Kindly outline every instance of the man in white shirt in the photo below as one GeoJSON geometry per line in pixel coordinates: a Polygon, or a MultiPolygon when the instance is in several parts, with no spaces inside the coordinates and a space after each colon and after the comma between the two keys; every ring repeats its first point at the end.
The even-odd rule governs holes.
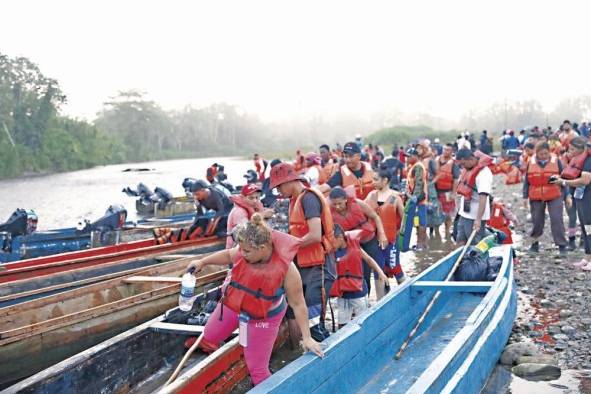
{"type": "Polygon", "coordinates": [[[472,243],[476,243],[484,237],[485,233],[484,229],[486,222],[490,217],[490,205],[489,201],[492,191],[493,176],[488,166],[479,166],[479,160],[470,149],[465,148],[458,151],[456,155],[456,160],[464,169],[460,178],[457,192],[460,196],[459,213],[460,217],[457,226],[457,230],[456,243],[465,244],[473,231],[478,231],[472,243]]]}

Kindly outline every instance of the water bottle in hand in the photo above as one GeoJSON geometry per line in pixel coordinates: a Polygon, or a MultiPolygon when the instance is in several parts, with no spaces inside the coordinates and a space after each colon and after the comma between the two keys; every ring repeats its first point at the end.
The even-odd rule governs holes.
{"type": "Polygon", "coordinates": [[[186,312],[191,310],[192,308],[194,296],[194,290],[196,282],[196,278],[193,274],[193,270],[185,273],[182,278],[182,283],[181,292],[179,298],[179,306],[180,310],[186,312]]]}

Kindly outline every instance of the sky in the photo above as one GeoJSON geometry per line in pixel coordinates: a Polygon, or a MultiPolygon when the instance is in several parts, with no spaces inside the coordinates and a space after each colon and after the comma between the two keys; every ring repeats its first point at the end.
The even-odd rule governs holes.
{"type": "Polygon", "coordinates": [[[142,91],[166,109],[180,109],[188,105],[199,107],[222,101],[236,105],[267,120],[278,120],[312,113],[333,114],[340,113],[367,114],[391,108],[407,112],[420,112],[455,120],[466,112],[506,100],[538,99],[548,111],[561,99],[591,92],[591,51],[589,47],[591,7],[590,1],[346,1],[129,1],[96,0],[78,1],[19,1],[3,2],[0,29],[0,52],[12,56],[25,56],[39,65],[43,73],[58,80],[69,101],[63,110],[68,115],[92,120],[105,102],[119,91],[134,89],[142,91]]]}

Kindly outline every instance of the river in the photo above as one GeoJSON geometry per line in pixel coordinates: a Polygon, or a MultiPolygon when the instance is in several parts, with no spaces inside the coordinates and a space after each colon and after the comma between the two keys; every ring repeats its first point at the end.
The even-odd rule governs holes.
{"type": "Polygon", "coordinates": [[[120,204],[126,207],[128,212],[128,220],[136,220],[135,199],[124,194],[121,190],[127,186],[134,188],[140,181],[152,188],[159,186],[178,196],[183,195],[182,181],[185,177],[204,178],[207,168],[215,162],[224,165],[230,182],[235,185],[244,184],[243,174],[250,168],[254,168],[252,161],[226,157],[224,158],[190,159],[161,161],[101,166],[79,171],[17,178],[0,181],[0,222],[5,221],[16,208],[33,209],[39,217],[38,230],[45,230],[64,227],[72,227],[85,219],[94,220],[102,216],[111,204],[120,204]],[[150,169],[150,171],[124,171],[127,169],[150,169]]]}

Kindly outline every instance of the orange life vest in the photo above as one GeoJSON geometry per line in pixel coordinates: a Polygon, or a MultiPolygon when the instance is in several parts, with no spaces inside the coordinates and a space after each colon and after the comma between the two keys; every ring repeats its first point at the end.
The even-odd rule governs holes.
{"type": "Polygon", "coordinates": [[[347,198],[347,210],[345,215],[338,213],[335,209],[331,207],[333,221],[341,226],[345,231],[358,230],[362,230],[361,239],[365,242],[370,240],[375,236],[376,228],[375,224],[365,215],[355,198],[347,198]]]}
{"type": "Polygon", "coordinates": [[[265,178],[265,168],[263,160],[260,157],[259,159],[254,161],[255,168],[259,179],[259,181],[263,181],[265,178]]]}
{"type": "Polygon", "coordinates": [[[302,204],[304,195],[311,192],[317,196],[321,203],[321,221],[323,233],[321,242],[316,243],[301,247],[297,254],[297,265],[302,268],[324,264],[325,259],[325,255],[333,250],[334,233],[333,220],[330,207],[325,198],[317,189],[311,188],[307,188],[296,198],[292,198],[290,202],[289,217],[289,233],[294,236],[300,238],[308,234],[309,230],[302,204]]]}
{"type": "Polygon", "coordinates": [[[453,186],[453,160],[451,157],[445,164],[441,164],[441,160],[442,156],[437,157],[437,162],[439,165],[438,173],[439,177],[436,183],[436,189],[439,191],[448,191],[452,190],[453,186]]]}
{"type": "Polygon", "coordinates": [[[532,157],[527,168],[528,194],[529,199],[533,201],[550,201],[561,197],[561,190],[559,185],[551,184],[549,182],[550,176],[554,175],[559,176],[559,171],[558,160],[556,156],[552,154],[550,159],[544,168],[539,165],[535,156],[532,157]]]}
{"type": "Polygon", "coordinates": [[[223,305],[238,313],[244,312],[253,319],[265,319],[272,306],[280,300],[284,293],[283,283],[290,264],[298,250],[301,240],[290,235],[272,230],[273,253],[270,260],[265,263],[252,264],[246,261],[239,250],[230,274],[230,279],[224,290],[224,294],[222,299],[223,305]]]}
{"type": "Polygon", "coordinates": [[[520,170],[524,175],[526,172],[528,163],[529,163],[532,156],[531,156],[524,151],[521,158],[520,165],[520,170]]]}
{"type": "Polygon", "coordinates": [[[418,166],[423,168],[423,189],[424,198],[420,201],[417,202],[420,204],[425,204],[427,200],[428,196],[428,190],[427,169],[425,165],[420,161],[416,162],[410,169],[408,173],[407,182],[407,186],[410,194],[412,195],[414,191],[416,183],[416,177],[414,169],[418,166]]]}
{"type": "Polygon", "coordinates": [[[490,218],[487,223],[491,227],[502,232],[507,236],[502,244],[513,244],[511,231],[509,227],[510,221],[506,217],[504,213],[504,204],[500,202],[493,202],[491,212],[490,218]]]}
{"type": "Polygon", "coordinates": [[[206,175],[206,179],[209,181],[207,182],[213,183],[218,172],[218,170],[216,166],[210,166],[207,170],[206,175]]]}
{"type": "Polygon", "coordinates": [[[347,248],[346,254],[336,260],[336,271],[337,277],[332,286],[330,292],[330,296],[335,297],[341,297],[346,292],[357,292],[363,290],[363,269],[360,243],[361,231],[351,231],[346,233],[347,248]]]}
{"type": "Polygon", "coordinates": [[[294,165],[296,172],[300,172],[303,170],[305,170],[305,163],[304,156],[300,153],[296,153],[294,165]]]}
{"type": "Polygon", "coordinates": [[[566,150],[568,150],[570,143],[577,135],[575,132],[571,132],[567,134],[562,133],[560,134],[559,139],[563,148],[566,150]]]}
{"type": "Polygon", "coordinates": [[[349,186],[354,186],[357,198],[363,201],[367,195],[373,190],[373,178],[374,172],[372,169],[370,164],[365,162],[361,162],[363,173],[362,177],[358,178],[346,165],[341,166],[340,170],[342,178],[342,187],[345,188],[349,186]]]}
{"type": "Polygon", "coordinates": [[[505,182],[506,185],[512,185],[521,183],[521,172],[519,168],[515,166],[514,165],[506,175],[505,182]]]}
{"type": "Polygon", "coordinates": [[[492,158],[490,156],[482,154],[476,166],[475,166],[470,170],[462,169],[457,189],[457,194],[461,195],[466,199],[471,199],[474,191],[476,191],[476,178],[482,169],[489,166],[492,162],[492,158]]]}
{"type": "Polygon", "coordinates": [[[569,160],[568,164],[563,170],[561,176],[562,178],[571,180],[579,178],[582,172],[584,165],[584,163],[590,153],[587,150],[582,153],[576,156],[569,160]]]}
{"type": "Polygon", "coordinates": [[[394,243],[397,238],[401,225],[401,220],[396,209],[396,199],[400,197],[392,195],[381,205],[378,204],[378,199],[377,192],[372,195],[372,197],[366,201],[378,214],[382,222],[386,237],[389,243],[394,243]]]}
{"type": "Polygon", "coordinates": [[[320,185],[325,183],[334,175],[336,164],[331,160],[324,165],[324,167],[319,166],[319,173],[320,173],[318,182],[319,184],[320,185]]]}

